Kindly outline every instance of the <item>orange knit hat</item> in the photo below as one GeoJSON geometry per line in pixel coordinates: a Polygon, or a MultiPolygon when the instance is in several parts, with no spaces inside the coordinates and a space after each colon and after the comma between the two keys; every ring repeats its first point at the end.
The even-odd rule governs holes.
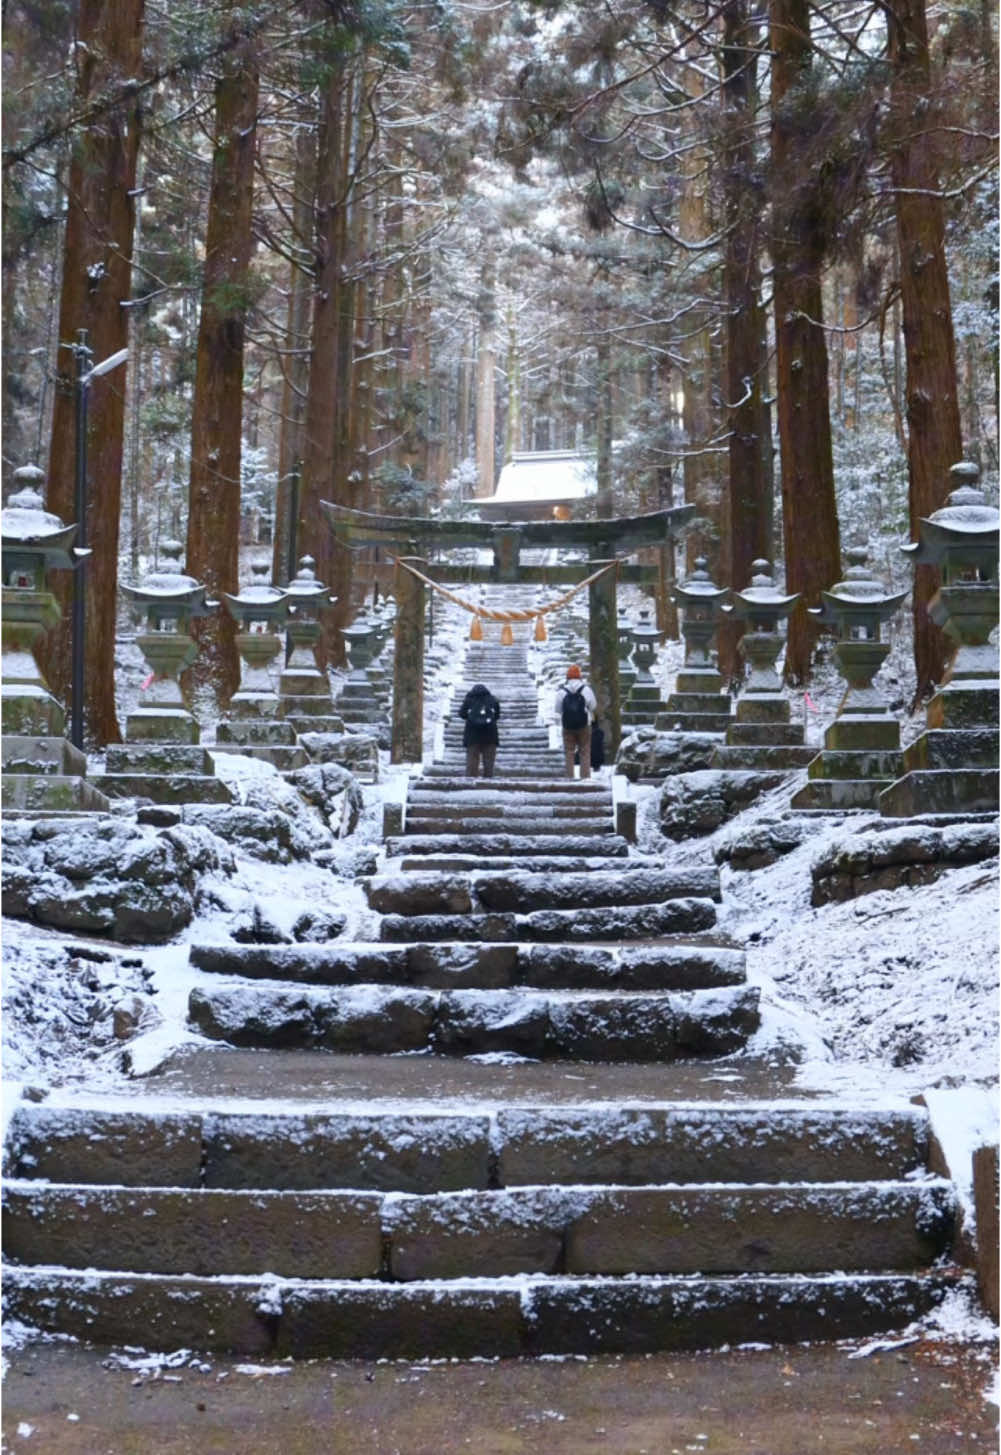
{"type": "Polygon", "coordinates": [[[580,679],[582,675],[580,667],[575,664],[569,667],[567,671],[567,679],[580,679]]]}

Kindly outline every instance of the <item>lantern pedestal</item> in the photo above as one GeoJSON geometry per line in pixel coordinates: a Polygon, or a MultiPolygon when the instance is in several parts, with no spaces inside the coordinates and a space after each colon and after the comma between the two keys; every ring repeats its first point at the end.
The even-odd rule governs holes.
{"type": "Polygon", "coordinates": [[[144,799],[154,804],[231,803],[234,797],[227,785],[215,777],[215,766],[209,752],[199,744],[200,726],[183,699],[179,676],[197,657],[197,644],[186,630],[191,618],[206,614],[213,608],[205,602],[205,589],[182,571],[180,543],[166,541],[161,548],[166,563],[139,586],[121,588],[146,614],[148,629],[135,639],[150,669],[142,705],[126,718],[125,744],[109,746],[101,788],[111,797],[144,799]]]}
{"type": "Polygon", "coordinates": [[[2,776],[0,799],[3,811],[40,817],[109,811],[110,801],[86,778],[86,755],[65,738],[65,712],[49,689],[35,659],[34,648],[61,617],[56,597],[44,588],[46,569],[72,567],[70,550],[76,527],[65,527],[59,518],[44,510],[38,486],[43,479],[42,471],[30,466],[14,473],[25,487],[12,495],[0,518],[3,559],[2,622],[2,776]]]}
{"type": "Polygon", "coordinates": [[[844,580],[822,594],[822,606],[810,611],[839,633],[833,657],[848,686],[837,719],[826,729],[824,750],[808,764],[808,784],[791,799],[793,809],[816,810],[874,809],[878,807],[879,795],[902,771],[899,725],[873,681],[891,649],[880,638],[881,625],[889,621],[905,600],[905,593],[888,593],[870,571],[865,548],[855,547],[847,552],[849,564],[844,580]]]}
{"type": "MultiPolygon", "coordinates": [[[[999,617],[998,564],[999,516],[997,509],[987,505],[982,491],[965,482],[951,493],[946,506],[921,523],[921,539],[915,546],[905,547],[917,563],[940,565],[944,584],[928,604],[929,615],[959,647],[943,685],[927,704],[925,732],[903,752],[904,774],[879,796],[880,814],[892,818],[929,814],[997,813],[999,802],[998,747],[999,701],[998,648],[989,641],[999,617]]],[[[952,478],[968,482],[977,478],[976,467],[965,463],[953,467],[952,478]]]]}
{"type": "Polygon", "coordinates": [[[708,573],[706,558],[700,557],[695,560],[695,569],[685,582],[673,588],[672,599],[682,612],[681,632],[685,642],[685,663],[675,680],[675,690],[668,698],[665,712],[658,717],[655,724],[657,731],[724,735],[731,723],[731,700],[713,660],[715,637],[729,590],[715,586],[708,573]]]}
{"type": "Polygon", "coordinates": [[[345,726],[384,730],[388,742],[388,696],[386,672],[384,666],[376,666],[374,659],[381,650],[386,638],[369,622],[357,622],[350,627],[342,629],[349,655],[351,670],[336,699],[336,706],[345,726]]]}

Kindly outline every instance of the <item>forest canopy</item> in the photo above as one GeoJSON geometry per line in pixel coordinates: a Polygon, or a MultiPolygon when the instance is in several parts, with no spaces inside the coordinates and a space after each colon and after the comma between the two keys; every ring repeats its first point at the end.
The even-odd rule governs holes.
{"type": "MultiPolygon", "coordinates": [[[[136,581],[170,538],[186,543],[188,569],[214,592],[238,590],[241,544],[269,551],[279,583],[306,551],[340,600],[325,645],[334,664],[353,608],[353,563],[324,530],[319,501],[404,514],[464,511],[493,492],[501,467],[516,451],[577,450],[595,459],[598,515],[632,514],[686,501],[697,506],[686,564],[703,555],[720,585],[746,586],[752,560],[766,558],[807,607],[841,575],[842,549],[861,543],[888,586],[911,582],[899,545],[948,495],[950,466],[973,459],[993,499],[997,480],[997,14],[987,0],[540,0],[493,4],[367,0],[157,5],[144,0],[9,1],[4,35],[4,480],[29,461],[46,471],[48,508],[74,519],[78,371],[127,347],[128,364],[92,381],[87,420],[87,723],[92,742],[115,741],[114,662],[119,580],[136,581]]],[[[916,694],[942,678],[946,645],[924,612],[935,578],[922,566],[912,591],[916,694]]],[[[224,701],[238,669],[231,634],[212,627],[204,641],[204,682],[224,701]]],[[[816,639],[804,609],[790,623],[786,678],[806,680],[816,639]]],[[[52,686],[69,680],[66,634],[52,645],[52,686]]],[[[736,671],[735,641],[722,641],[724,666],[736,671]]]]}

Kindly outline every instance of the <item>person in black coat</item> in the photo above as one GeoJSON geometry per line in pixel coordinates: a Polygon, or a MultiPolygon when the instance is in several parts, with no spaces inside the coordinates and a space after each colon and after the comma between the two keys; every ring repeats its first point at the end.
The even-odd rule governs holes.
{"type": "Polygon", "coordinates": [[[466,750],[466,776],[479,776],[479,769],[482,762],[482,776],[489,777],[493,775],[496,753],[499,740],[497,723],[500,713],[500,704],[484,684],[476,684],[468,691],[458,713],[464,720],[463,745],[466,750]]]}

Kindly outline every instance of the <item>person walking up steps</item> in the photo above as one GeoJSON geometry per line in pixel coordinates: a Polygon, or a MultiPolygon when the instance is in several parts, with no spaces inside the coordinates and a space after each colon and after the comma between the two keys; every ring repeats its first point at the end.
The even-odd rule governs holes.
{"type": "Polygon", "coordinates": [[[482,762],[482,777],[492,777],[499,738],[497,724],[500,713],[500,704],[484,684],[476,684],[467,693],[458,713],[464,720],[463,745],[466,750],[466,775],[472,777],[479,776],[480,763],[482,762]]]}
{"type": "Polygon", "coordinates": [[[597,707],[595,696],[591,689],[583,680],[580,667],[575,664],[568,668],[566,681],[556,692],[556,721],[561,724],[567,777],[573,780],[575,753],[579,750],[581,780],[591,776],[591,726],[597,707]]]}

